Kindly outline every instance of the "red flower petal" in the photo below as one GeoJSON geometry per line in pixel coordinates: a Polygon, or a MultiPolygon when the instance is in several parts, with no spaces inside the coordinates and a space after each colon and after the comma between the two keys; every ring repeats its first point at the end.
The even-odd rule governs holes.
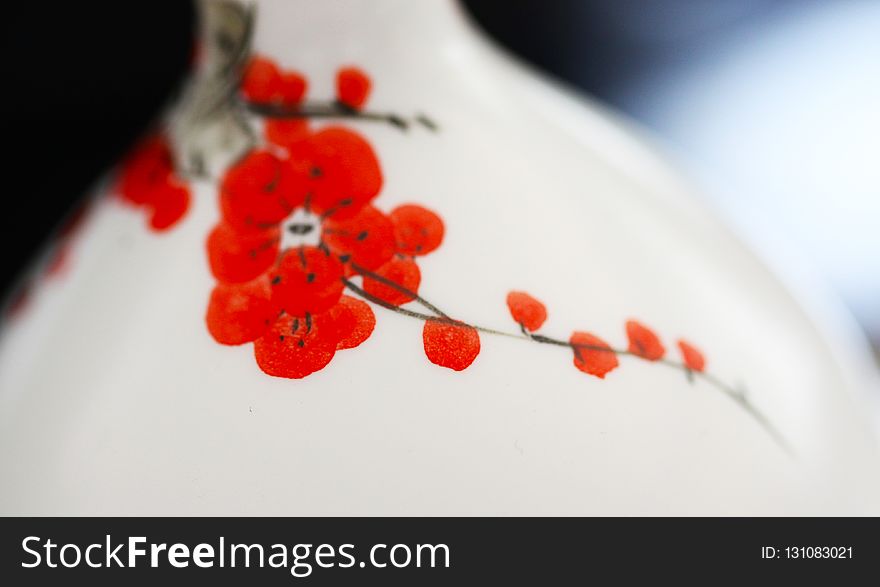
{"type": "Polygon", "coordinates": [[[364,105],[368,97],[372,85],[368,76],[360,69],[353,67],[342,68],[338,71],[336,80],[337,92],[337,97],[340,102],[352,108],[358,109],[364,105]]]}
{"type": "Polygon", "coordinates": [[[375,317],[369,305],[362,301],[352,297],[343,295],[338,304],[330,310],[337,333],[338,342],[335,349],[340,350],[354,348],[369,338],[375,326],[375,317]]]}
{"type": "Polygon", "coordinates": [[[413,260],[404,258],[394,258],[375,271],[376,277],[363,276],[363,289],[368,293],[390,304],[397,306],[412,301],[417,293],[421,277],[419,268],[413,260]]]}
{"type": "Polygon", "coordinates": [[[286,314],[280,317],[264,335],[254,342],[254,354],[259,367],[267,374],[278,377],[299,379],[321,369],[331,361],[335,353],[337,342],[332,317],[327,313],[304,318],[286,314]]]}
{"type": "Polygon", "coordinates": [[[225,220],[238,229],[263,229],[278,223],[292,212],[296,206],[302,204],[302,197],[297,195],[293,178],[288,165],[270,152],[262,150],[256,150],[250,152],[237,163],[229,168],[221,184],[221,207],[225,220]]]}
{"type": "Polygon", "coordinates": [[[425,255],[438,248],[442,241],[444,234],[444,226],[440,217],[432,211],[417,205],[403,205],[396,208],[389,214],[394,227],[397,247],[399,252],[409,255],[425,255]]]}
{"type": "Polygon", "coordinates": [[[280,230],[276,227],[261,231],[239,232],[227,223],[222,222],[213,229],[208,238],[207,245],[209,261],[213,275],[220,281],[230,283],[250,281],[269,269],[276,259],[279,251],[280,230]]]}
{"type": "Polygon", "coordinates": [[[250,61],[245,69],[240,88],[243,95],[250,101],[260,103],[279,103],[289,106],[294,106],[300,103],[305,94],[307,86],[305,78],[297,72],[291,71],[283,71],[270,59],[260,56],[255,56],[250,61]]]}
{"type": "Polygon", "coordinates": [[[151,200],[148,204],[152,209],[150,220],[150,225],[154,230],[161,231],[168,229],[184,216],[189,207],[190,201],[189,188],[174,181],[168,180],[165,185],[155,189],[151,200]]]}
{"type": "Polygon", "coordinates": [[[467,325],[436,320],[427,320],[424,325],[423,334],[424,349],[427,357],[432,363],[458,371],[462,370],[470,366],[480,351],[480,340],[477,330],[467,325]]]}
{"type": "Polygon", "coordinates": [[[299,141],[301,141],[309,135],[310,130],[306,119],[298,118],[272,118],[265,121],[265,128],[264,133],[267,141],[276,145],[287,148],[299,141]]]}
{"type": "Polygon", "coordinates": [[[692,345],[684,340],[679,340],[677,343],[682,355],[685,367],[693,371],[702,372],[705,370],[706,361],[702,352],[692,345]]]}
{"type": "Polygon", "coordinates": [[[665,348],[658,337],[653,331],[637,321],[631,320],[626,322],[626,330],[629,342],[629,346],[628,350],[635,355],[648,360],[655,361],[661,359],[665,353],[665,348]]]}
{"type": "Polygon", "coordinates": [[[278,84],[278,91],[281,103],[288,106],[295,106],[301,102],[305,94],[307,87],[307,83],[304,77],[296,72],[288,71],[282,73],[278,84]]]}
{"type": "Polygon", "coordinates": [[[270,59],[260,56],[253,56],[245,70],[240,87],[242,94],[251,101],[263,103],[278,100],[281,96],[282,75],[277,65],[270,59]]]}
{"type": "Polygon", "coordinates": [[[350,262],[371,271],[385,263],[393,256],[395,250],[392,224],[388,217],[372,206],[365,206],[358,214],[349,219],[340,221],[331,217],[324,222],[322,237],[331,250],[345,262],[350,262]]]}
{"type": "Polygon", "coordinates": [[[577,369],[600,378],[604,378],[606,374],[617,367],[619,363],[616,353],[605,341],[591,334],[583,332],[574,332],[569,341],[572,346],[574,355],[574,364],[577,369]]]}
{"type": "Polygon", "coordinates": [[[330,126],[290,146],[290,162],[293,173],[297,177],[300,201],[309,196],[309,205],[313,211],[340,220],[354,216],[379,193],[382,183],[382,177],[378,160],[370,144],[360,135],[348,129],[330,126]]]}
{"type": "Polygon", "coordinates": [[[170,149],[164,138],[159,135],[154,135],[141,141],[126,158],[123,162],[119,184],[120,195],[126,200],[135,204],[144,204],[151,200],[156,189],[166,186],[173,169],[172,157],[170,149]]]}
{"type": "Polygon", "coordinates": [[[143,140],[124,161],[119,182],[119,193],[123,200],[136,205],[147,206],[150,214],[149,221],[151,228],[158,231],[166,230],[184,216],[189,207],[190,195],[188,186],[174,176],[171,150],[166,141],[161,135],[156,135],[143,140]]]}
{"type": "Polygon", "coordinates": [[[83,225],[91,207],[91,200],[83,200],[63,222],[54,237],[54,249],[51,253],[51,257],[45,269],[45,275],[54,277],[62,274],[68,266],[72,246],[72,242],[83,225]]]}
{"type": "Polygon", "coordinates": [[[513,291],[508,294],[506,299],[509,310],[514,320],[525,328],[530,331],[536,331],[542,326],[547,317],[546,307],[541,302],[524,292],[513,291]]]}
{"type": "Polygon", "coordinates": [[[294,316],[302,316],[321,313],[327,311],[339,301],[343,288],[342,280],[343,268],[341,262],[333,256],[315,247],[305,246],[285,251],[277,267],[271,272],[272,298],[277,307],[294,316]]]}
{"type": "Polygon", "coordinates": [[[211,295],[206,320],[209,331],[217,342],[228,345],[237,345],[252,341],[260,337],[269,327],[275,319],[277,312],[271,302],[271,289],[267,278],[262,278],[247,283],[230,285],[220,284],[215,287],[211,295]]]}

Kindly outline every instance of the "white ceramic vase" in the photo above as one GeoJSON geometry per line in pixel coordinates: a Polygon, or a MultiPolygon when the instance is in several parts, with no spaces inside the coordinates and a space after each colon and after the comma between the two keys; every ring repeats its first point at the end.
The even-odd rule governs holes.
{"type": "Polygon", "coordinates": [[[100,186],[84,214],[26,279],[30,296],[9,309],[0,344],[0,512],[36,514],[594,514],[859,514],[880,512],[878,461],[856,363],[841,349],[850,343],[826,334],[771,273],[713,217],[656,155],[611,115],[536,76],[480,37],[455,5],[439,0],[291,0],[242,5],[206,0],[197,69],[183,97],[164,120],[162,128],[100,186]]]}

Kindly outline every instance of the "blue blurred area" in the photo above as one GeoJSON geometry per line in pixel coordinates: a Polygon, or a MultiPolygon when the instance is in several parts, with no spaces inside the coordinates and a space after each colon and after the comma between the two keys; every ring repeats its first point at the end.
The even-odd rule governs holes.
{"type": "Polygon", "coordinates": [[[473,0],[467,2],[479,22],[503,43],[521,55],[617,107],[650,128],[723,214],[771,259],[784,247],[812,265],[836,290],[877,345],[880,340],[880,1],[654,0],[515,1],[502,4],[473,0]]]}

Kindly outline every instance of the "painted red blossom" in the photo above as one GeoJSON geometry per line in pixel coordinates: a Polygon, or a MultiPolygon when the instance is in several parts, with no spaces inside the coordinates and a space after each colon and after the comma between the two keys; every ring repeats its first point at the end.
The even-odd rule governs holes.
{"type": "Polygon", "coordinates": [[[511,315],[515,321],[527,330],[533,332],[541,328],[547,317],[547,310],[543,303],[542,303],[525,292],[513,291],[508,294],[506,301],[511,315]]]}
{"type": "Polygon", "coordinates": [[[343,104],[351,108],[358,109],[362,107],[367,101],[372,85],[369,77],[361,70],[355,67],[346,67],[339,70],[336,81],[337,93],[337,99],[343,104]]]}
{"type": "Polygon", "coordinates": [[[628,320],[625,326],[629,344],[628,350],[633,354],[647,360],[654,361],[660,360],[665,355],[665,348],[656,334],[650,329],[639,322],[634,320],[628,320]]]}
{"type": "Polygon", "coordinates": [[[328,127],[307,135],[294,149],[300,160],[256,149],[228,171],[221,185],[221,219],[207,239],[209,265],[218,282],[210,301],[207,317],[209,331],[219,343],[230,344],[253,342],[258,366],[271,375],[298,379],[324,367],[338,350],[360,345],[372,331],[375,319],[368,305],[343,295],[344,279],[363,276],[364,290],[395,306],[414,299],[419,285],[419,272],[414,260],[396,246],[394,221],[371,204],[382,184],[376,157],[364,139],[352,131],[337,127],[328,127]],[[359,184],[351,176],[363,178],[359,184]]]}
{"type": "Polygon", "coordinates": [[[436,214],[420,206],[414,205],[402,205],[391,211],[390,216],[394,226],[394,235],[397,247],[401,253],[414,256],[428,254],[439,247],[443,239],[445,229],[441,218],[436,214]]]}
{"type": "Polygon", "coordinates": [[[572,348],[574,357],[574,364],[577,369],[600,378],[604,378],[606,374],[619,366],[617,354],[609,344],[595,335],[584,332],[574,332],[570,337],[569,342],[572,348]]]}
{"type": "MultiPolygon", "coordinates": [[[[333,123],[314,130],[303,118],[291,118],[266,126],[266,139],[274,148],[255,148],[227,170],[219,186],[220,219],[207,238],[208,262],[217,283],[211,295],[206,317],[209,332],[221,344],[238,345],[253,342],[256,362],[263,371],[277,377],[302,378],[328,365],[337,350],[352,349],[367,340],[375,325],[375,316],[366,302],[342,294],[349,283],[373,301],[393,308],[417,299],[421,276],[415,258],[439,247],[444,229],[437,215],[415,204],[402,206],[387,214],[372,204],[383,186],[381,167],[373,148],[361,134],[333,123]],[[362,280],[362,288],[351,280],[362,280]]],[[[285,72],[264,58],[257,58],[248,68],[241,91],[249,100],[294,100],[278,88],[285,72]]],[[[366,98],[366,91],[355,93],[349,87],[347,96],[355,102],[366,98]]],[[[355,74],[342,71],[340,81],[355,74]]]]}
{"type": "Polygon", "coordinates": [[[470,366],[480,351],[480,339],[476,329],[463,323],[434,319],[426,320],[423,330],[423,342],[426,355],[432,363],[457,371],[461,371],[470,366]]]}
{"type": "Polygon", "coordinates": [[[262,56],[253,56],[245,69],[240,88],[241,93],[249,100],[262,103],[272,103],[288,105],[297,105],[304,98],[307,88],[307,81],[300,73],[293,71],[285,71],[278,67],[272,60],[262,56]]]}
{"type": "Polygon", "coordinates": [[[413,301],[415,294],[419,287],[421,279],[421,274],[417,264],[410,258],[396,258],[391,260],[378,269],[373,275],[364,277],[363,282],[364,291],[376,298],[380,299],[391,305],[398,306],[413,301]]]}
{"type": "Polygon", "coordinates": [[[295,119],[272,119],[265,121],[264,132],[265,138],[267,142],[286,149],[307,136],[309,132],[308,122],[304,119],[293,118],[295,119]]]}
{"type": "Polygon", "coordinates": [[[190,191],[186,182],[175,174],[172,154],[166,139],[161,135],[154,135],[142,141],[126,159],[123,163],[119,179],[118,192],[122,200],[129,204],[146,210],[150,228],[156,231],[164,231],[175,225],[186,213],[190,204],[190,191]]]}
{"type": "Polygon", "coordinates": [[[683,340],[679,340],[677,344],[681,352],[684,364],[687,369],[697,372],[703,372],[705,369],[706,361],[701,351],[691,344],[683,340]]]}
{"type": "MultiPolygon", "coordinates": [[[[619,366],[619,356],[627,354],[650,361],[659,361],[665,358],[666,350],[659,337],[653,330],[636,320],[629,320],[624,324],[629,346],[624,350],[616,348],[601,338],[591,333],[579,331],[574,332],[567,342],[537,333],[547,319],[547,310],[544,304],[526,292],[512,290],[507,297],[507,305],[513,320],[520,326],[525,337],[536,342],[570,347],[573,353],[573,364],[580,371],[603,379],[610,372],[619,366]]],[[[677,344],[684,360],[679,364],[666,359],[665,364],[683,369],[691,379],[694,372],[701,373],[705,368],[705,360],[701,352],[692,345],[680,339],[677,344]]],[[[726,393],[732,393],[728,387],[721,385],[726,393]]]]}

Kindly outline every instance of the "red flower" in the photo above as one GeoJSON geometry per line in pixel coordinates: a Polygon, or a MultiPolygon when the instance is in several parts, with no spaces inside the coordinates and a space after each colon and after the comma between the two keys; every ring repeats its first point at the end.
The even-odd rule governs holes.
{"type": "Polygon", "coordinates": [[[369,143],[358,134],[345,128],[328,126],[289,146],[290,168],[296,178],[295,185],[299,199],[304,202],[308,196],[307,204],[312,211],[339,220],[352,217],[378,194],[382,185],[382,176],[378,161],[369,143]]]}
{"type": "Polygon", "coordinates": [[[234,226],[227,222],[220,222],[209,235],[207,244],[209,261],[212,272],[218,280],[228,283],[236,283],[250,281],[266,271],[275,261],[278,255],[280,243],[280,229],[275,225],[264,230],[250,232],[236,230],[234,226]]]}
{"type": "MultiPolygon", "coordinates": [[[[437,215],[416,205],[401,206],[388,216],[371,205],[384,182],[378,160],[367,140],[351,130],[331,125],[314,132],[305,118],[281,118],[266,120],[265,137],[274,147],[250,152],[227,171],[220,188],[221,219],[207,239],[209,266],[218,283],[212,294],[207,314],[209,332],[222,344],[240,344],[253,341],[256,361],[267,374],[298,379],[324,367],[338,350],[356,347],[369,337],[376,323],[371,309],[365,302],[341,295],[347,279],[363,278],[363,291],[389,304],[398,305],[415,299],[421,275],[412,257],[437,249],[443,237],[443,223],[437,215]]],[[[254,57],[246,68],[240,88],[244,97],[253,102],[297,107],[305,94],[306,81],[294,72],[286,72],[265,57],[254,57]]],[[[361,108],[370,93],[371,81],[357,68],[343,68],[337,75],[337,100],[350,108],[361,108]]]]}
{"type": "Polygon", "coordinates": [[[427,254],[438,248],[442,241],[444,234],[444,224],[438,215],[418,205],[402,205],[391,211],[390,217],[394,225],[394,234],[398,249],[401,253],[414,256],[427,254]]]}
{"type": "Polygon", "coordinates": [[[338,341],[332,315],[329,313],[302,318],[286,314],[281,316],[264,335],[255,341],[254,352],[257,363],[264,372],[272,376],[299,379],[325,367],[334,356],[338,341]]]}
{"type": "Polygon", "coordinates": [[[208,329],[217,342],[228,345],[237,345],[253,341],[262,335],[278,317],[278,311],[272,303],[271,287],[268,277],[264,276],[249,282],[240,284],[218,284],[212,292],[206,318],[208,329]]]}
{"type": "Polygon", "coordinates": [[[244,71],[241,84],[241,92],[246,98],[255,102],[270,102],[277,95],[278,87],[280,83],[281,73],[277,65],[270,59],[260,56],[254,56],[250,60],[244,71]]]}
{"type": "Polygon", "coordinates": [[[368,76],[360,69],[353,67],[339,69],[336,80],[337,94],[337,99],[342,103],[352,108],[358,109],[366,103],[372,85],[368,76]]]}
{"type": "Polygon", "coordinates": [[[342,263],[335,257],[324,250],[309,246],[304,246],[284,251],[276,266],[270,273],[272,288],[272,300],[277,307],[289,314],[296,316],[306,316],[327,311],[338,302],[342,294],[343,284],[341,280],[343,273],[342,263]]]}
{"type": "MultiPolygon", "coordinates": [[[[306,95],[307,81],[299,72],[283,70],[273,61],[260,55],[252,58],[245,70],[240,87],[242,95],[252,102],[262,104],[278,104],[291,108],[297,107],[306,95]]],[[[271,118],[265,121],[264,134],[267,142],[286,148],[308,135],[308,124],[305,118],[283,118],[271,118]]]]}
{"type": "Polygon", "coordinates": [[[617,367],[619,362],[616,354],[608,344],[597,336],[583,332],[574,332],[569,341],[572,347],[574,355],[574,364],[576,368],[584,372],[604,379],[605,375],[617,367]]]}
{"type": "Polygon", "coordinates": [[[157,231],[163,231],[174,225],[178,220],[184,216],[188,209],[190,201],[189,189],[182,184],[172,181],[162,188],[156,191],[153,199],[148,208],[151,212],[150,219],[150,227],[157,231]]]}
{"type": "Polygon", "coordinates": [[[305,95],[307,87],[307,83],[304,77],[297,72],[291,71],[283,71],[278,84],[278,92],[281,102],[286,105],[296,105],[300,103],[305,95]]]}
{"type": "Polygon", "coordinates": [[[280,317],[264,335],[255,341],[254,352],[257,363],[264,372],[272,376],[299,379],[321,369],[329,363],[336,351],[356,347],[368,338],[374,328],[375,320],[372,311],[364,302],[343,295],[338,303],[328,312],[302,318],[286,314],[280,317]]]}
{"type": "Polygon", "coordinates": [[[365,276],[363,280],[363,287],[366,292],[392,305],[398,306],[413,300],[420,284],[421,278],[420,270],[413,260],[405,258],[395,258],[384,265],[375,272],[375,276],[365,276]]]}
{"type": "Polygon", "coordinates": [[[256,56],[251,58],[245,70],[240,87],[242,93],[248,100],[259,103],[278,103],[290,106],[298,105],[304,96],[307,88],[307,84],[305,78],[297,72],[281,70],[272,60],[261,56],[256,56]]]}
{"type": "Polygon", "coordinates": [[[533,332],[539,329],[543,324],[547,317],[546,307],[541,302],[524,292],[513,291],[508,294],[506,301],[510,312],[514,320],[528,330],[533,332]]]}
{"type": "Polygon", "coordinates": [[[323,312],[299,316],[279,311],[272,295],[272,286],[265,276],[244,284],[218,284],[212,294],[206,318],[208,329],[217,342],[234,346],[253,341],[255,357],[260,368],[268,374],[280,377],[301,378],[323,368],[333,358],[335,351],[352,348],[364,342],[372,332],[375,322],[373,312],[365,302],[341,295],[334,305],[323,312]]]}
{"type": "Polygon", "coordinates": [[[331,311],[335,323],[336,333],[338,337],[337,351],[357,347],[370,336],[375,326],[375,317],[369,305],[362,301],[348,296],[342,296],[339,302],[331,311]]]}
{"type": "Polygon", "coordinates": [[[305,195],[298,187],[298,183],[288,163],[268,151],[256,150],[249,153],[227,171],[221,185],[221,210],[224,218],[231,226],[240,231],[264,230],[277,225],[304,201],[305,195]]]}
{"type": "Polygon", "coordinates": [[[273,118],[265,122],[264,132],[266,140],[271,143],[286,149],[308,136],[309,130],[308,122],[303,118],[273,118]]]}
{"type": "Polygon", "coordinates": [[[372,206],[365,206],[353,217],[343,220],[338,220],[332,216],[323,222],[323,239],[328,247],[347,263],[368,270],[376,269],[391,259],[395,251],[393,235],[394,227],[387,216],[372,206]]]}
{"type": "Polygon", "coordinates": [[[656,361],[662,358],[666,350],[656,334],[651,330],[637,321],[631,320],[626,322],[626,330],[629,342],[629,350],[631,353],[647,360],[656,361]]]}
{"type": "Polygon", "coordinates": [[[437,319],[439,320],[426,320],[423,330],[423,342],[426,355],[432,363],[457,371],[460,371],[470,366],[480,351],[480,340],[477,330],[462,323],[455,323],[437,319]]]}
{"type": "MultiPolygon", "coordinates": [[[[377,269],[391,259],[395,252],[394,227],[390,218],[367,203],[377,194],[381,181],[377,161],[368,144],[357,134],[341,128],[331,128],[314,133],[298,143],[295,151],[301,158],[287,158],[262,150],[253,150],[227,171],[221,185],[221,220],[208,238],[208,251],[212,271],[218,280],[231,283],[249,281],[278,264],[274,277],[279,277],[280,291],[285,290],[285,275],[300,271],[303,277],[342,277],[344,264],[346,274],[354,273],[353,266],[368,270],[377,269]],[[287,256],[282,249],[284,238],[290,236],[315,236],[310,248],[301,249],[298,257],[287,256]],[[309,259],[307,265],[319,264],[316,271],[301,272],[303,255],[309,259]]],[[[320,282],[307,282],[311,288],[320,282]]]]}
{"type": "Polygon", "coordinates": [[[419,254],[437,247],[437,215],[412,205],[415,215],[398,214],[393,219],[370,204],[382,185],[377,159],[368,143],[357,133],[333,126],[313,133],[305,127],[301,138],[292,142],[286,153],[254,149],[228,170],[221,183],[220,203],[221,219],[207,238],[208,261],[218,284],[212,293],[206,318],[210,332],[217,342],[235,345],[254,341],[258,366],[271,375],[299,378],[325,366],[336,351],[357,346],[370,336],[376,320],[366,303],[342,295],[345,279],[364,274],[363,290],[394,305],[411,301],[419,285],[420,274],[414,261],[402,253],[411,249],[398,235],[413,231],[420,234],[420,218],[432,241],[419,254]]]}
{"type": "Polygon", "coordinates": [[[696,372],[703,372],[705,369],[706,361],[702,352],[692,345],[684,340],[679,340],[677,343],[682,355],[685,367],[696,372]]]}
{"type": "Polygon", "coordinates": [[[119,194],[125,202],[148,209],[150,227],[157,231],[163,231],[174,225],[187,212],[190,201],[189,187],[174,173],[171,150],[163,136],[156,135],[143,140],[123,162],[119,183],[119,194]]]}

